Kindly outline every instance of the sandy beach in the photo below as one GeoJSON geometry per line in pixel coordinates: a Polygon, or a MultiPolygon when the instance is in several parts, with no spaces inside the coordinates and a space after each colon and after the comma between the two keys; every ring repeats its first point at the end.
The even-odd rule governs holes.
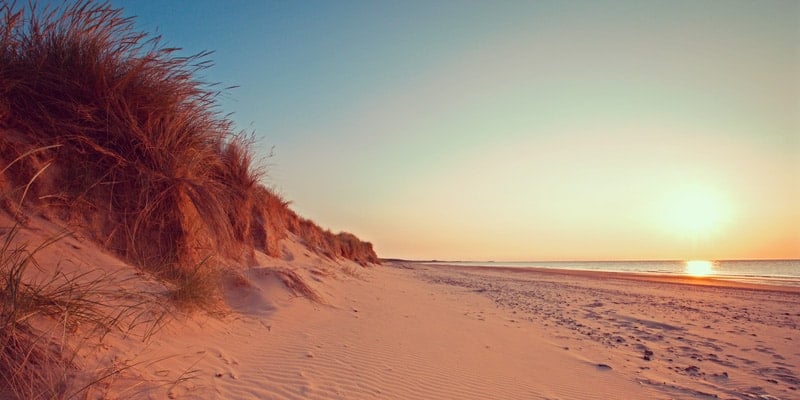
{"type": "Polygon", "coordinates": [[[796,346],[800,304],[800,292],[791,288],[730,287],[723,282],[699,285],[665,277],[652,278],[587,272],[450,267],[398,262],[365,269],[351,269],[310,258],[299,263],[318,267],[306,277],[323,299],[321,304],[296,295],[265,268],[251,268],[245,274],[254,285],[229,291],[232,310],[221,316],[206,316],[171,322],[141,350],[122,351],[117,355],[136,366],[104,387],[102,396],[114,398],[325,399],[611,399],[790,399],[798,397],[800,352],[796,346]]]}
{"type": "MultiPolygon", "coordinates": [[[[615,373],[656,391],[660,398],[797,398],[798,384],[797,367],[800,355],[796,345],[799,314],[800,291],[793,287],[761,286],[699,278],[575,271],[530,270],[526,271],[427,267],[415,268],[416,275],[429,282],[446,285],[445,290],[458,293],[459,288],[480,293],[492,299],[502,312],[508,312],[531,324],[527,328],[573,351],[573,355],[609,365],[615,373]]],[[[626,393],[625,398],[648,398],[647,391],[626,393]]]]}
{"type": "MultiPolygon", "coordinates": [[[[67,276],[89,270],[78,280],[108,273],[93,300],[107,305],[111,314],[126,309],[125,330],[120,326],[100,336],[91,327],[69,326],[79,371],[70,390],[102,377],[79,394],[89,399],[659,399],[798,399],[800,354],[796,343],[800,313],[800,287],[772,286],[684,276],[541,269],[454,266],[395,261],[364,267],[350,260],[335,260],[311,252],[292,234],[278,243],[284,257],[276,258],[256,253],[253,267],[232,267],[221,275],[221,292],[213,307],[192,312],[180,311],[165,296],[170,287],[116,258],[80,236],[69,236],[37,253],[42,275],[59,269],[67,276]]],[[[18,232],[20,242],[38,243],[60,231],[57,224],[34,218],[29,229],[18,232]]],[[[60,338],[60,328],[48,334],[60,338]]]]}
{"type": "Polygon", "coordinates": [[[360,2],[187,2],[63,1],[0,1],[0,233],[0,400],[247,399],[714,399],[751,400],[800,399],[800,135],[800,30],[800,2],[360,2]],[[446,263],[403,260],[465,260],[446,263]],[[486,267],[470,260],[494,260],[486,267]]]}

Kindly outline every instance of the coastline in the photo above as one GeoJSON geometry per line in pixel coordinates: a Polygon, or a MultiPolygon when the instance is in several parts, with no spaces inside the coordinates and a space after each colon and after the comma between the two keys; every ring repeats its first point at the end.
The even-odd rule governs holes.
{"type": "MultiPolygon", "coordinates": [[[[793,293],[800,293],[800,286],[785,284],[780,284],[778,279],[775,279],[775,284],[748,282],[749,277],[712,276],[694,277],[696,276],[649,272],[600,271],[595,270],[535,267],[523,266],[519,267],[497,266],[468,266],[438,262],[434,263],[424,262],[406,261],[406,263],[468,271],[477,270],[489,272],[494,271],[501,271],[511,273],[551,274],[570,276],[604,279],[616,279],[689,285],[697,285],[768,291],[773,291],[793,293]]],[[[786,281],[796,282],[800,285],[800,280],[787,279],[786,281]]],[[[752,280],[760,280],[767,279],[759,277],[752,280]]]]}

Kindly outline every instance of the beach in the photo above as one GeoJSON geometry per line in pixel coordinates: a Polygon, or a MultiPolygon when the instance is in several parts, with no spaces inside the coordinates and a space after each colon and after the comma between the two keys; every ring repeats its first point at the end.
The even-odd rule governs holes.
{"type": "Polygon", "coordinates": [[[57,399],[322,399],[731,399],[749,400],[800,399],[800,152],[798,2],[472,2],[186,2],[165,7],[154,1],[46,1],[0,2],[0,292],[0,400],[57,399]]]}
{"type": "MultiPolygon", "coordinates": [[[[560,345],[599,363],[605,363],[629,379],[658,391],[661,398],[796,398],[799,383],[797,369],[800,353],[797,349],[797,330],[800,319],[800,292],[794,287],[756,285],[703,278],[647,274],[634,274],[573,271],[494,269],[438,268],[421,267],[416,273],[426,281],[446,285],[449,290],[465,289],[481,293],[492,299],[499,308],[532,323],[531,331],[541,330],[560,345]]],[[[645,392],[626,394],[625,398],[646,398],[645,392]]]]}
{"type": "Polygon", "coordinates": [[[218,317],[205,316],[172,323],[149,342],[145,353],[122,352],[131,362],[148,359],[106,386],[104,396],[164,398],[277,399],[611,399],[790,399],[798,397],[800,353],[796,334],[800,317],[800,291],[790,287],[739,287],[704,279],[630,275],[579,271],[531,270],[436,266],[405,262],[388,262],[381,266],[349,270],[333,264],[306,275],[323,300],[316,303],[296,294],[262,268],[250,269],[246,274],[254,284],[249,290],[228,291],[233,311],[218,317]]]}

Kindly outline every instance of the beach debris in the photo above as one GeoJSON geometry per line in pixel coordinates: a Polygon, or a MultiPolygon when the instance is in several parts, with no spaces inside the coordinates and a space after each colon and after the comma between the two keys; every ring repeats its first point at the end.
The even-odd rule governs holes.
{"type": "Polygon", "coordinates": [[[699,375],[700,371],[700,368],[696,366],[692,365],[692,366],[687,367],[683,370],[688,374],[694,376],[699,375]]]}
{"type": "Polygon", "coordinates": [[[643,359],[647,361],[651,361],[654,354],[653,350],[645,349],[643,353],[643,359]]]}
{"type": "Polygon", "coordinates": [[[602,363],[598,363],[597,366],[598,369],[603,370],[611,370],[613,369],[610,365],[602,363]]]}

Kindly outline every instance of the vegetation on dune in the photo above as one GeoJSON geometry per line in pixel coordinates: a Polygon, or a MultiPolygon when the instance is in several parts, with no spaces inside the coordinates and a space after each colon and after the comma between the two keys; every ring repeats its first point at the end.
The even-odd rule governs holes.
{"type": "Polygon", "coordinates": [[[7,165],[0,175],[1,207],[17,216],[21,209],[17,200],[25,193],[35,208],[51,217],[69,221],[112,251],[130,261],[175,279],[191,275],[201,263],[224,258],[245,262],[255,249],[278,256],[277,242],[290,232],[300,237],[312,250],[332,258],[345,257],[365,264],[378,262],[372,247],[349,234],[333,234],[296,215],[281,198],[260,183],[261,171],[254,165],[250,136],[234,131],[231,121],[216,108],[217,89],[197,79],[197,72],[208,67],[207,52],[189,57],[178,56],[177,49],[162,47],[159,38],[135,31],[132,19],[108,5],[86,1],[62,8],[35,10],[4,3],[0,8],[3,27],[0,33],[0,165],[7,165]]]}
{"type": "Polygon", "coordinates": [[[74,379],[79,358],[78,353],[86,338],[101,338],[113,330],[145,339],[161,326],[165,313],[153,309],[154,296],[149,293],[134,293],[120,289],[117,277],[94,270],[66,273],[58,269],[41,274],[31,280],[30,269],[42,270],[36,259],[37,254],[63,237],[57,235],[35,246],[19,239],[20,226],[15,224],[10,227],[5,227],[0,245],[0,398],[37,399],[75,398],[81,396],[93,385],[126,369],[127,365],[113,365],[104,370],[89,373],[81,380],[74,379]],[[132,332],[140,326],[146,327],[137,334],[132,332]]]}
{"type": "MultiPolygon", "coordinates": [[[[119,256],[171,282],[169,295],[179,307],[209,307],[221,276],[218,263],[225,261],[242,265],[252,261],[256,249],[272,256],[280,255],[279,240],[295,234],[312,251],[333,259],[348,258],[364,265],[379,262],[371,246],[348,233],[334,234],[295,214],[286,201],[261,183],[262,173],[252,158],[252,136],[234,131],[231,121],[216,108],[217,89],[197,79],[197,72],[208,67],[207,52],[189,57],[178,56],[178,49],[162,47],[158,38],[134,30],[133,20],[108,4],[83,1],[62,7],[37,9],[34,1],[27,7],[0,1],[0,212],[8,213],[16,222],[0,229],[0,398],[69,398],[83,394],[92,382],[75,389],[70,374],[75,371],[74,332],[101,337],[113,329],[128,332],[140,324],[152,325],[144,335],[152,333],[163,317],[149,308],[153,295],[120,292],[112,277],[90,271],[73,275],[39,269],[35,255],[60,238],[56,237],[35,246],[19,241],[18,234],[32,212],[61,222],[119,256]],[[29,280],[32,266],[38,279],[29,280]]],[[[99,381],[119,371],[122,366],[95,378],[99,381]]]]}

